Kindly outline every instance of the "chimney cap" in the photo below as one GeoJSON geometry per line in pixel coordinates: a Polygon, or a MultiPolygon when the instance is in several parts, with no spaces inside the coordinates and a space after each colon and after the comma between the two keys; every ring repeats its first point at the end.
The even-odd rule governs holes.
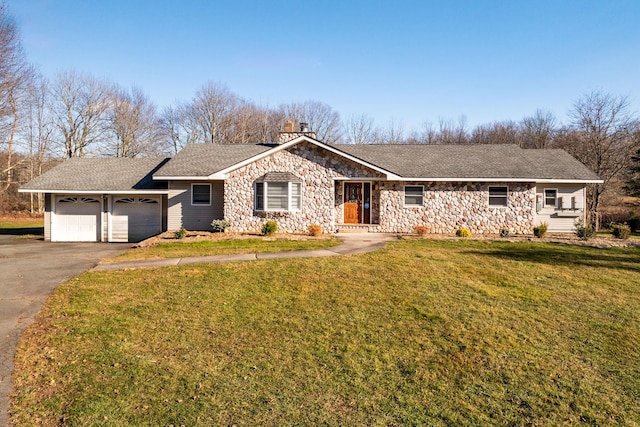
{"type": "Polygon", "coordinates": [[[300,132],[307,132],[309,131],[308,127],[308,123],[304,122],[300,122],[300,132]]]}

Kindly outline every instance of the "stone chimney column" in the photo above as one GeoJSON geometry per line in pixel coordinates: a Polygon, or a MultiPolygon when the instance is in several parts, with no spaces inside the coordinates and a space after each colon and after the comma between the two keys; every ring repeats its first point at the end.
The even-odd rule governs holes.
{"type": "Polygon", "coordinates": [[[317,138],[316,133],[309,130],[306,123],[300,123],[300,130],[295,132],[292,120],[287,120],[284,127],[284,131],[279,133],[278,144],[280,145],[297,138],[301,136],[306,136],[315,139],[317,138]]]}

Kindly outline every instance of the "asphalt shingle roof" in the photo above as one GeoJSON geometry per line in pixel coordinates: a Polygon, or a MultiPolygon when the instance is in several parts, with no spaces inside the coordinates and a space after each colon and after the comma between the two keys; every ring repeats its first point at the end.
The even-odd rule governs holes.
{"type": "MultiPolygon", "coordinates": [[[[522,149],[514,145],[358,145],[342,144],[331,146],[342,152],[406,179],[503,179],[507,181],[511,179],[539,181],[544,180],[600,180],[598,176],[563,150],[544,150],[522,149]]],[[[258,144],[248,145],[189,144],[172,159],[158,158],[78,158],[70,159],[26,184],[21,189],[28,191],[102,191],[107,192],[166,189],[166,182],[162,181],[162,177],[206,177],[272,149],[273,145],[258,144]],[[160,179],[154,181],[153,176],[160,179]]]]}
{"type": "MultiPolygon", "coordinates": [[[[392,145],[365,145],[339,144],[332,147],[368,163],[407,179],[448,179],[490,178],[495,179],[523,179],[596,180],[600,178],[563,150],[544,150],[522,149],[514,145],[426,145],[422,144],[392,145]]],[[[205,177],[273,148],[269,145],[234,145],[192,144],[187,146],[155,174],[156,177],[205,177]]]]}
{"type": "Polygon", "coordinates": [[[405,178],[483,178],[528,179],[599,180],[598,176],[577,160],[563,150],[552,150],[522,149],[515,145],[387,145],[360,145],[342,144],[335,147],[364,161],[375,165],[405,178]]]}
{"type": "Polygon", "coordinates": [[[169,159],[162,157],[154,157],[152,158],[75,158],[69,159],[22,186],[22,190],[43,191],[67,190],[72,191],[103,191],[107,192],[141,190],[159,190],[166,189],[166,183],[159,181],[153,181],[152,174],[169,159]]]}
{"type": "Polygon", "coordinates": [[[258,144],[231,144],[227,145],[211,144],[188,144],[172,159],[155,173],[155,177],[185,177],[183,176],[205,177],[273,148],[274,146],[258,144]]]}

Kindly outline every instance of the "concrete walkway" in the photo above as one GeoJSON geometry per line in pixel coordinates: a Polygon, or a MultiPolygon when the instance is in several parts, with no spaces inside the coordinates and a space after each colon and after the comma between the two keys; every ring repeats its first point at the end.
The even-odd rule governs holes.
{"type": "Polygon", "coordinates": [[[170,258],[116,262],[101,262],[91,270],[96,271],[106,271],[126,269],[154,268],[159,267],[183,265],[201,263],[210,263],[246,261],[261,259],[277,259],[311,257],[322,257],[355,254],[370,252],[378,249],[384,246],[386,241],[394,239],[396,235],[377,233],[344,233],[337,236],[341,241],[341,245],[326,249],[280,252],[255,253],[245,254],[211,256],[180,258],[170,258]]]}

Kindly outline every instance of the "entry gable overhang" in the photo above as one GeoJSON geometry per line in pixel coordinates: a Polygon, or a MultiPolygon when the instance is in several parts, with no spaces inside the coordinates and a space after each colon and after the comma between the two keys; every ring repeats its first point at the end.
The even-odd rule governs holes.
{"type": "Polygon", "coordinates": [[[228,173],[278,152],[289,148],[303,142],[306,142],[322,148],[341,157],[378,172],[385,176],[387,180],[402,180],[401,177],[387,170],[358,158],[321,141],[303,135],[285,143],[275,146],[269,150],[246,159],[245,160],[214,173],[208,176],[207,179],[214,180],[226,179],[228,173]]]}

